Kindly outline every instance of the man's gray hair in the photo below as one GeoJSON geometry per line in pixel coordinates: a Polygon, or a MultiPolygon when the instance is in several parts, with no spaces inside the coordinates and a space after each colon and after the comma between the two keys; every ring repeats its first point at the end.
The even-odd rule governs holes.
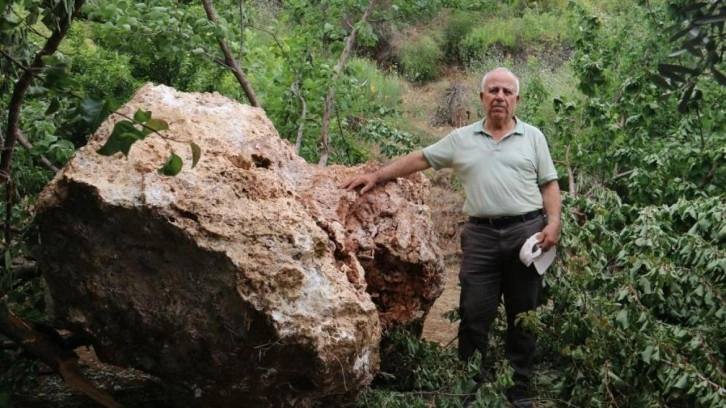
{"type": "Polygon", "coordinates": [[[481,91],[484,92],[485,90],[485,84],[490,74],[497,72],[502,71],[506,72],[512,75],[515,79],[515,85],[516,83],[515,91],[515,95],[519,95],[520,86],[519,79],[512,71],[504,67],[500,67],[492,70],[486,73],[482,79],[481,86],[481,91]]]}

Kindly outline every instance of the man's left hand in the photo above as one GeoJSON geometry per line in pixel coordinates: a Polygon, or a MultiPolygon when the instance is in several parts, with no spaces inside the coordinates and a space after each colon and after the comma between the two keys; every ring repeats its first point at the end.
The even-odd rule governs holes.
{"type": "Polygon", "coordinates": [[[556,245],[558,241],[560,236],[561,228],[560,222],[549,222],[541,232],[539,236],[539,245],[543,251],[547,251],[551,248],[556,245]]]}

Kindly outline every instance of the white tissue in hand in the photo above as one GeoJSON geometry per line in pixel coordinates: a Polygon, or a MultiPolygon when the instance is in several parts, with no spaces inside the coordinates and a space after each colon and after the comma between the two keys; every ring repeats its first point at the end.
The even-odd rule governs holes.
{"type": "Polygon", "coordinates": [[[556,248],[554,246],[545,252],[539,247],[538,241],[540,233],[537,233],[528,238],[522,247],[519,254],[520,259],[527,267],[534,263],[537,271],[541,276],[545,272],[552,263],[556,255],[556,248]]]}

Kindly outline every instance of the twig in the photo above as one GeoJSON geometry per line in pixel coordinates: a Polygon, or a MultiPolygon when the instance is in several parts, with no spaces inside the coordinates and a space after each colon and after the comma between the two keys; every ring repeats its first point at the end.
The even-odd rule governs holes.
{"type": "Polygon", "coordinates": [[[300,81],[299,78],[292,84],[291,88],[293,92],[298,98],[300,101],[302,106],[301,110],[300,123],[298,127],[295,145],[295,150],[297,154],[300,154],[303,136],[304,123],[306,119],[307,115],[307,106],[306,101],[303,97],[300,91],[299,85],[300,81]]]}
{"type": "MultiPolygon", "coordinates": [[[[706,377],[699,372],[693,372],[693,376],[694,375],[707,384],[712,388],[714,388],[719,395],[726,396],[726,386],[723,386],[706,377]]],[[[678,364],[666,359],[659,360],[670,366],[674,368],[687,369],[690,367],[690,364],[684,362],[684,366],[678,364]]]]}
{"type": "Polygon", "coordinates": [[[614,180],[628,176],[633,173],[637,171],[637,169],[633,169],[633,170],[626,171],[618,174],[614,174],[612,178],[612,180],[614,180]]]}
{"type": "MultiPolygon", "coordinates": [[[[239,64],[232,54],[224,38],[218,39],[218,43],[225,57],[225,63],[232,71],[232,72],[242,87],[251,105],[255,107],[261,107],[260,103],[251,85],[239,64]]],[[[217,20],[216,12],[213,6],[209,0],[201,0],[209,21],[216,24],[217,20]]]]}
{"type": "Polygon", "coordinates": [[[615,397],[610,389],[608,375],[611,371],[611,369],[610,371],[611,365],[610,361],[605,362],[604,372],[604,376],[603,380],[604,386],[608,396],[611,401],[612,404],[616,407],[618,407],[616,398],[615,397]]]}
{"type": "MultiPolygon", "coordinates": [[[[333,74],[326,98],[321,132],[320,143],[321,154],[318,164],[321,166],[325,166],[329,157],[329,125],[332,112],[334,95],[335,95],[335,85],[342,71],[355,43],[358,31],[356,26],[354,27],[348,37],[344,48],[339,59],[333,74]]],[[[376,0],[370,0],[368,7],[359,21],[358,26],[366,23],[372,12],[376,4],[376,0]]]]}
{"type": "Polygon", "coordinates": [[[107,408],[122,408],[111,395],[95,387],[81,372],[78,363],[79,357],[75,352],[66,347],[61,336],[53,329],[48,327],[38,327],[23,320],[10,313],[4,301],[0,299],[0,331],[11,340],[22,347],[25,352],[54,369],[69,386],[82,392],[107,408]]]}
{"type": "Polygon", "coordinates": [[[574,196],[576,195],[576,187],[574,173],[571,166],[570,157],[570,150],[571,146],[568,144],[566,151],[566,163],[568,174],[568,189],[570,194],[574,196]]]}
{"type": "Polygon", "coordinates": [[[4,51],[0,49],[0,55],[2,55],[7,58],[10,62],[17,66],[22,70],[25,72],[30,73],[28,74],[33,75],[33,72],[26,66],[4,51]]]}
{"type": "Polygon", "coordinates": [[[448,342],[444,347],[445,348],[449,347],[454,341],[458,339],[458,334],[448,342]]]}
{"type": "MultiPolygon", "coordinates": [[[[61,170],[55,166],[48,158],[41,154],[38,158],[41,164],[47,169],[55,173],[59,172],[61,170]]],[[[28,141],[20,130],[18,130],[17,139],[18,143],[28,151],[32,151],[33,145],[28,141]]]]}

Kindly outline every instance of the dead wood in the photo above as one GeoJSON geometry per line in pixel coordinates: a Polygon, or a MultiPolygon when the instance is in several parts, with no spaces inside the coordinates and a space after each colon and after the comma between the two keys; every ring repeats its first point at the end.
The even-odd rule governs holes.
{"type": "MultiPolygon", "coordinates": [[[[49,326],[28,322],[12,314],[8,309],[4,301],[0,301],[0,332],[21,348],[28,355],[46,364],[59,374],[68,385],[90,397],[107,408],[121,408],[121,405],[116,402],[110,394],[96,388],[83,374],[80,370],[78,364],[79,356],[69,347],[90,344],[87,337],[80,335],[73,335],[68,342],[59,333],[49,326]]],[[[3,347],[7,346],[3,342],[3,347]]]]}

